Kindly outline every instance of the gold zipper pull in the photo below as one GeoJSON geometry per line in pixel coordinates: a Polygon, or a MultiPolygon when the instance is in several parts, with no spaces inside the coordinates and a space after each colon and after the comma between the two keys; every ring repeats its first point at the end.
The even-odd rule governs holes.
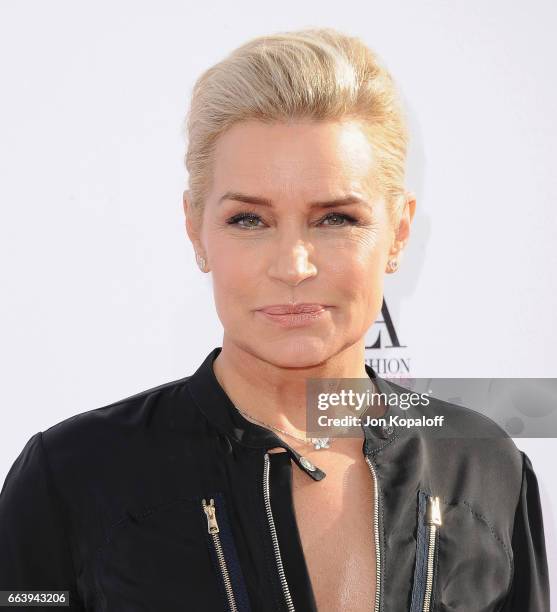
{"type": "Polygon", "coordinates": [[[427,520],[428,524],[438,526],[442,525],[440,502],[439,497],[435,496],[436,497],[428,497],[428,509],[427,520]]]}
{"type": "Polygon", "coordinates": [[[208,532],[212,534],[220,532],[216,518],[216,509],[214,505],[214,500],[210,498],[210,502],[211,503],[207,504],[205,499],[202,500],[203,508],[207,516],[208,528],[208,532]]]}

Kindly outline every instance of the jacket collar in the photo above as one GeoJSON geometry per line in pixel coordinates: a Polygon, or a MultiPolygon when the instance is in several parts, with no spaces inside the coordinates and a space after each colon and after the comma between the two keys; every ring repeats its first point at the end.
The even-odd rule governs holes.
{"type": "MultiPolygon", "coordinates": [[[[315,480],[320,480],[325,476],[324,472],[312,464],[271,430],[248,421],[236,408],[220,384],[214,372],[213,363],[223,347],[216,347],[209,353],[193,375],[188,378],[187,385],[195,403],[210,423],[223,434],[241,445],[252,448],[268,449],[278,447],[284,448],[299,467],[315,480]]],[[[398,426],[377,426],[362,424],[364,439],[362,451],[367,455],[377,452],[392,440],[404,434],[405,428],[398,426]]],[[[384,379],[378,376],[371,366],[365,364],[365,370],[382,393],[386,393],[387,397],[399,391],[384,379]]],[[[392,404],[388,403],[384,417],[389,423],[390,417],[394,413],[392,404]]]]}

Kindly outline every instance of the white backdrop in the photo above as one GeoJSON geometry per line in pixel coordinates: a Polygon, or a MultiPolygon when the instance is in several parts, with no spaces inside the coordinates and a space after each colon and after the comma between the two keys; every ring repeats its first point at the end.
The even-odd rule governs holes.
{"type": "MultiPolygon", "coordinates": [[[[192,373],[212,347],[221,345],[222,329],[213,307],[210,278],[198,272],[184,228],[181,195],[185,186],[183,121],[192,85],[199,73],[253,35],[310,26],[331,26],[361,37],[380,54],[398,82],[407,105],[412,136],[407,186],[419,196],[411,239],[398,274],[387,277],[385,296],[414,377],[555,377],[557,372],[555,313],[557,309],[556,252],[552,243],[557,233],[555,151],[557,139],[557,39],[554,33],[557,5],[549,0],[526,3],[472,0],[462,4],[440,0],[324,3],[283,1],[279,5],[257,2],[52,2],[3,0],[0,9],[0,147],[1,363],[3,399],[0,409],[0,482],[30,436],[67,417],[192,373]]],[[[530,456],[540,484],[551,572],[557,574],[555,439],[515,440],[530,456]]]]}

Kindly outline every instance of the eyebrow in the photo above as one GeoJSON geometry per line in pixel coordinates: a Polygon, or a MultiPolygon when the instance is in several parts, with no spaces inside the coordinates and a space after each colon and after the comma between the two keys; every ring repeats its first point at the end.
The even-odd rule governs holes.
{"type": "MultiPolygon", "coordinates": [[[[369,205],[367,201],[355,195],[347,195],[347,196],[324,201],[314,201],[309,203],[309,208],[328,208],[344,206],[352,204],[360,204],[369,205]]],[[[266,198],[245,194],[235,191],[227,191],[218,201],[219,204],[226,200],[238,201],[249,204],[272,207],[272,201],[266,198]]]]}

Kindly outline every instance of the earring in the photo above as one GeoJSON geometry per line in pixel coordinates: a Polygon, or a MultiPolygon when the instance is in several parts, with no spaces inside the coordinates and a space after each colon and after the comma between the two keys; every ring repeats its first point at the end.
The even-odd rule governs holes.
{"type": "Polygon", "coordinates": [[[201,270],[201,271],[205,272],[206,262],[205,258],[196,253],[196,258],[198,265],[201,270]]]}
{"type": "Polygon", "coordinates": [[[395,272],[398,268],[399,263],[397,259],[392,259],[388,261],[387,267],[389,272],[395,272]]]}

